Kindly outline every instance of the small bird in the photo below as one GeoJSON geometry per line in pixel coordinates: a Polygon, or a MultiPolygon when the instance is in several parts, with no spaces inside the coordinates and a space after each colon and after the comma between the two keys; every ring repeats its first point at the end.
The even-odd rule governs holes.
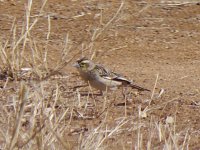
{"type": "Polygon", "coordinates": [[[100,90],[101,91],[111,90],[115,90],[119,87],[125,87],[129,86],[140,91],[151,91],[149,90],[141,87],[133,84],[133,83],[119,74],[116,73],[108,70],[101,65],[97,64],[96,64],[91,60],[90,60],[85,57],[82,58],[77,60],[75,64],[73,66],[77,68],[79,73],[79,74],[84,81],[89,82],[90,85],[96,89],[100,90]]]}

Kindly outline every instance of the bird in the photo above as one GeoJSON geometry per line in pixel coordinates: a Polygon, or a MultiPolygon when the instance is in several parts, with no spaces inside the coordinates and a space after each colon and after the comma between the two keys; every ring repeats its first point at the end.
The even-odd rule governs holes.
{"type": "Polygon", "coordinates": [[[92,87],[96,89],[101,91],[114,90],[118,89],[120,87],[133,87],[131,88],[136,89],[139,91],[150,91],[150,90],[139,86],[134,84],[133,82],[127,79],[121,75],[112,71],[111,71],[99,64],[97,64],[91,60],[86,57],[83,57],[79,59],[72,65],[78,70],[80,77],[92,87]]]}

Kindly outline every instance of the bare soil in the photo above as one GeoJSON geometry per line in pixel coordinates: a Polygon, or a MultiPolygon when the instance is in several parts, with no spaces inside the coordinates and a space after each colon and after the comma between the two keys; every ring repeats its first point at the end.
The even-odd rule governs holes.
{"type": "MultiPolygon", "coordinates": [[[[69,37],[69,45],[71,48],[70,56],[83,49],[92,43],[91,49],[81,52],[86,56],[91,57],[95,50],[94,61],[102,64],[108,68],[122,74],[128,78],[135,81],[139,85],[149,89],[153,91],[156,82],[155,92],[147,113],[147,116],[140,120],[143,124],[140,130],[143,136],[142,141],[143,149],[146,149],[150,136],[150,131],[154,131],[151,135],[151,149],[162,149],[165,140],[159,140],[158,135],[158,130],[150,125],[161,122],[166,125],[166,117],[173,117],[175,121],[175,130],[178,137],[179,135],[178,143],[182,145],[184,140],[189,141],[189,149],[200,149],[200,59],[200,3],[191,0],[189,4],[184,1],[176,2],[152,0],[148,1],[130,0],[126,0],[120,12],[114,20],[100,35],[93,43],[91,39],[96,29],[102,29],[109,20],[115,15],[121,4],[121,1],[111,0],[107,1],[87,0],[82,1],[74,0],[49,0],[45,6],[43,14],[39,19],[38,23],[31,32],[33,36],[32,37],[42,49],[45,43],[48,32],[48,16],[50,19],[50,36],[48,46],[49,63],[51,68],[56,66],[55,62],[60,59],[62,55],[61,50],[67,34],[69,37]],[[164,91],[160,98],[156,98],[162,88],[164,91]]],[[[81,135],[86,136],[92,130],[105,121],[108,129],[114,127],[119,122],[120,118],[127,117],[129,123],[124,125],[122,130],[121,130],[113,136],[104,141],[105,149],[127,149],[134,148],[137,143],[138,137],[138,130],[133,130],[135,124],[138,120],[138,108],[145,109],[149,104],[152,94],[147,92],[137,93],[137,91],[129,89],[126,99],[120,90],[108,94],[106,101],[104,96],[95,95],[88,98],[86,94],[81,94],[81,103],[87,103],[92,106],[84,110],[76,110],[83,113],[86,118],[78,118],[76,112],[72,118],[66,116],[66,120],[72,119],[70,126],[63,135],[72,149],[76,149],[81,135]],[[108,112],[105,119],[105,112],[108,112]]],[[[10,31],[13,21],[18,25],[16,33],[20,35],[20,28],[25,19],[25,1],[2,0],[0,3],[0,39],[6,39],[10,38],[10,31]]],[[[66,109],[74,97],[74,95],[70,96],[68,88],[83,84],[76,71],[70,64],[63,68],[61,72],[70,78],[64,78],[48,79],[49,83],[52,89],[56,82],[63,88],[62,93],[62,103],[66,109]]],[[[34,0],[31,15],[33,19],[38,13],[41,6],[41,0],[34,0]]],[[[82,93],[87,92],[90,88],[86,87],[77,89],[82,93]]],[[[79,55],[73,59],[72,63],[81,56],[79,55]]],[[[27,46],[27,55],[30,49],[27,46]]],[[[165,135],[167,139],[171,135],[165,135]]],[[[98,90],[93,92],[98,94],[98,90]]]]}

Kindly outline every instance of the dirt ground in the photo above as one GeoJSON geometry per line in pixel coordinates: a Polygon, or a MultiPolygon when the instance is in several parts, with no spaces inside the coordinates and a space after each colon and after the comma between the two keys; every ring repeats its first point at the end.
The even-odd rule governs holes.
{"type": "MultiPolygon", "coordinates": [[[[69,46],[72,51],[68,54],[71,56],[77,52],[89,47],[87,50],[82,52],[84,56],[91,57],[94,53],[94,60],[134,81],[139,85],[154,91],[155,85],[155,93],[151,100],[152,93],[144,92],[138,94],[136,90],[130,90],[125,102],[123,95],[120,90],[114,92],[114,94],[108,94],[106,101],[104,96],[96,96],[88,100],[92,106],[85,111],[84,115],[92,118],[87,119],[71,118],[71,128],[65,131],[64,136],[72,149],[76,149],[81,135],[87,137],[88,133],[102,123],[106,116],[100,114],[106,104],[107,115],[105,123],[108,129],[113,127],[120,122],[120,118],[126,117],[128,123],[123,126],[122,130],[104,141],[104,149],[137,149],[138,130],[134,130],[135,122],[141,121],[140,132],[142,136],[142,146],[138,149],[146,149],[151,136],[151,149],[166,149],[166,140],[159,140],[158,132],[157,128],[152,126],[161,122],[163,126],[167,126],[167,118],[173,118],[173,130],[175,127],[174,135],[178,140],[172,141],[180,145],[184,145],[183,141],[190,144],[183,146],[186,149],[200,149],[200,77],[200,2],[194,1],[184,1],[150,0],[146,1],[134,0],[126,0],[120,11],[111,23],[105,28],[94,42],[91,41],[95,31],[99,32],[112,18],[116,13],[121,5],[121,1],[111,0],[107,1],[87,0],[80,1],[76,0],[49,0],[46,4],[37,24],[31,32],[34,40],[42,47],[45,43],[48,32],[48,16],[51,23],[48,51],[50,66],[55,66],[54,62],[61,58],[61,50],[67,34],[69,38],[69,46]],[[147,110],[147,116],[139,120],[138,115],[139,108],[145,109],[151,101],[148,112],[147,110]],[[160,97],[158,99],[159,91],[164,91],[160,97]]],[[[20,34],[20,29],[25,19],[25,1],[0,0],[0,38],[4,40],[10,38],[10,30],[14,20],[18,27],[16,31],[17,35],[20,34]]],[[[80,85],[83,83],[77,76],[77,71],[70,65],[82,55],[77,55],[70,64],[63,68],[61,72],[66,76],[70,76],[70,78],[54,79],[50,79],[51,87],[56,82],[65,89],[70,87],[80,85]]],[[[40,0],[34,0],[31,15],[33,19],[36,17],[42,4],[40,0]]],[[[64,103],[70,103],[70,99],[65,90],[63,90],[62,97],[67,101],[64,103]]],[[[81,101],[86,104],[87,96],[81,95],[81,101]]],[[[79,92],[84,92],[90,89],[89,88],[79,88],[79,92]]],[[[166,133],[164,139],[168,139],[171,136],[166,133]]],[[[166,131],[172,129],[170,124],[166,131]]]]}

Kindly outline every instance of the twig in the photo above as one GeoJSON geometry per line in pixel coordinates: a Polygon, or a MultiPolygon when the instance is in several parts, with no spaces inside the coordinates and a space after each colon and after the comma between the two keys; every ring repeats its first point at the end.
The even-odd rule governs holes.
{"type": "Polygon", "coordinates": [[[158,73],[156,79],[152,93],[150,103],[149,101],[149,105],[150,105],[152,101],[154,96],[155,90],[157,83],[159,75],[158,73]]]}

